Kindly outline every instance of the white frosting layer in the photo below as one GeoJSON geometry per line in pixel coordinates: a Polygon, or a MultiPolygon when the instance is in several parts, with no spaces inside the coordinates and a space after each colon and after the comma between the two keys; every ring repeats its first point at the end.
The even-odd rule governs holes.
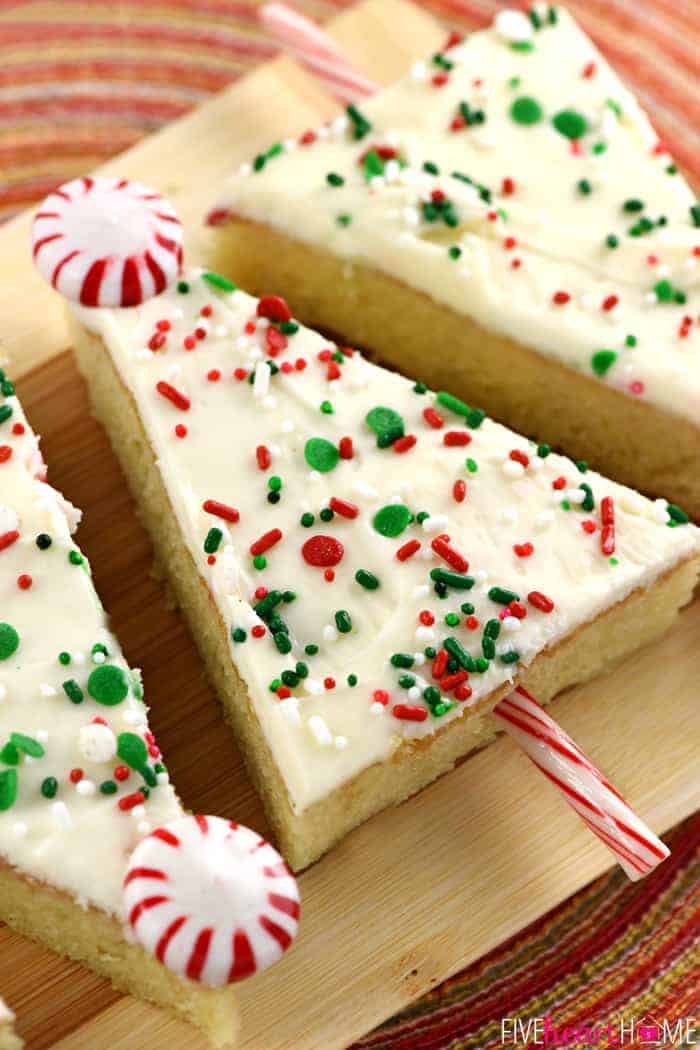
{"type": "Polygon", "coordinates": [[[340,116],[311,143],[288,141],[244,167],[229,183],[219,207],[268,225],[341,257],[374,266],[475,319],[486,328],[507,335],[619,389],[700,424],[699,231],[692,223],[694,195],[672,164],[635,99],[564,10],[552,26],[544,13],[541,28],[525,33],[521,14],[514,25],[503,19],[432,60],[417,63],[409,76],[366,102],[361,108],[368,125],[358,139],[354,121],[340,116]],[[447,218],[433,207],[436,190],[451,203],[447,218]],[[472,123],[452,131],[451,124],[466,115],[472,123]],[[474,180],[472,186],[453,176],[455,172],[474,180]]]}
{"type": "MultiPolygon", "coordinates": [[[[118,915],[121,910],[121,887],[129,853],[151,828],[183,814],[165,771],[156,776],[157,750],[149,756],[150,774],[158,780],[145,804],[123,811],[118,801],[138,791],[145,778],[132,769],[125,780],[114,780],[114,769],[124,761],[114,753],[121,734],[132,734],[143,742],[149,727],[138,674],[128,668],[91,582],[88,564],[71,539],[71,525],[80,516],[42,478],[44,473],[36,437],[29,428],[17,397],[0,395],[0,659],[0,857],[21,872],[71,893],[82,905],[92,904],[118,915]],[[89,696],[90,675],[100,667],[111,667],[127,695],[110,707],[89,696]],[[51,537],[50,545],[41,550],[36,537],[51,537]],[[103,794],[99,787],[109,780],[115,793],[103,794]],[[17,783],[16,799],[11,803],[13,772],[17,783]],[[67,681],[75,702],[70,699],[63,686],[67,681]],[[107,725],[93,724],[95,718],[102,718],[107,725]]],[[[94,691],[104,696],[98,679],[92,679],[94,691]]]]}
{"type": "Polygon", "coordinates": [[[225,292],[191,271],[182,292],[174,289],[134,310],[76,310],[79,321],[101,336],[138,409],[185,540],[232,636],[230,653],[246,683],[255,710],[296,810],[302,810],[371,763],[387,759],[402,739],[428,736],[506,681],[542,651],[698,549],[698,531],[690,524],[671,528],[666,502],[653,503],[556,455],[539,455],[534,445],[506,429],[454,406],[356,355],[342,356],[319,335],[303,328],[285,336],[260,313],[268,309],[241,291],[225,292]],[[485,663],[469,674],[470,697],[438,685],[425,647],[438,649],[448,636],[485,663]],[[442,599],[430,571],[451,569],[431,545],[446,533],[457,556],[446,555],[469,580],[449,580],[442,599]],[[306,541],[324,535],[341,558],[330,571],[305,561],[306,541]],[[601,552],[601,499],[614,500],[616,542],[614,559],[601,552]],[[404,439],[382,448],[366,417],[377,407],[392,409],[393,432],[379,438],[404,439]],[[278,592],[274,613],[287,625],[288,634],[257,605],[265,591],[278,592]],[[255,564],[256,541],[276,528],[282,534],[255,564]],[[489,592],[494,586],[515,592],[521,601],[506,614],[507,599],[489,592]],[[551,612],[540,611],[530,592],[541,592],[555,604],[551,612]],[[501,629],[493,645],[482,638],[488,621],[501,629]],[[396,553],[414,540],[421,549],[404,561],[396,553]],[[314,439],[329,461],[317,463],[314,439]]]}
{"type": "Polygon", "coordinates": [[[0,999],[0,1026],[10,1026],[14,1020],[14,1013],[10,1010],[2,999],[0,999]]]}

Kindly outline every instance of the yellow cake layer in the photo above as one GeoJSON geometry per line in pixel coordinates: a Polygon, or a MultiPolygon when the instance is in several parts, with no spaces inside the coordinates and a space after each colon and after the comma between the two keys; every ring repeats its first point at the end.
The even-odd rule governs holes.
{"type": "Polygon", "coordinates": [[[263,294],[273,288],[288,300],[296,317],[307,325],[333,332],[340,342],[374,351],[380,362],[426,382],[433,389],[447,389],[525,436],[552,444],[574,459],[585,459],[595,469],[650,496],[661,496],[681,506],[695,520],[700,522],[700,428],[645,402],[633,399],[538,352],[524,341],[520,343],[481,327],[474,320],[432,300],[429,296],[363,264],[350,262],[263,225],[235,218],[213,231],[214,247],[212,266],[254,294],[263,294]]]}
{"type": "MultiPolygon", "coordinates": [[[[73,337],[78,363],[88,383],[95,414],[105,426],[152,537],[157,558],[166,571],[244,755],[252,779],[263,800],[276,840],[293,870],[300,870],[316,859],[353,828],[387,806],[402,801],[454,766],[457,760],[494,739],[496,725],[487,712],[512,686],[506,684],[483,699],[471,713],[453,721],[427,739],[403,741],[389,761],[372,765],[299,814],[293,812],[286,789],[254,713],[244,685],[232,663],[227,629],[184,541],[136,407],[101,341],[74,323],[73,337]]],[[[605,672],[623,657],[662,634],[671,624],[678,609],[690,600],[700,566],[697,557],[681,563],[649,589],[636,592],[535,659],[519,678],[544,703],[567,687],[605,672]]]]}
{"type": "Polygon", "coordinates": [[[203,1032],[213,1047],[221,1048],[234,1046],[238,1029],[238,1014],[233,986],[226,989],[212,989],[177,976],[139,946],[126,941],[122,924],[103,911],[91,907],[83,908],[69,895],[23,876],[7,865],[0,863],[0,919],[19,932],[43,943],[56,952],[88,966],[101,975],[108,978],[116,989],[145,999],[167,1010],[173,1015],[194,1025],[203,1032]]]}

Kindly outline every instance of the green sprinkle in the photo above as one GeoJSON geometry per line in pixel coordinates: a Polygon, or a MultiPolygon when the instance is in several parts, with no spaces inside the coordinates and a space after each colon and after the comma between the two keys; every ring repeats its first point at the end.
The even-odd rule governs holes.
{"type": "Polygon", "coordinates": [[[147,765],[148,757],[147,747],[143,739],[139,736],[130,732],[121,732],[117,739],[117,754],[122,761],[131,768],[140,772],[147,765]]]}
{"type": "Polygon", "coordinates": [[[436,567],[430,571],[430,577],[434,581],[459,590],[470,590],[474,585],[475,581],[474,577],[448,570],[436,567]]]}
{"type": "Polygon", "coordinates": [[[612,350],[599,350],[593,354],[590,361],[592,370],[599,376],[603,376],[612,366],[615,362],[618,356],[616,352],[612,350]]]}
{"type": "Polygon", "coordinates": [[[629,198],[623,202],[623,211],[630,213],[637,213],[644,210],[644,204],[642,200],[635,198],[629,198]]]}
{"type": "Polygon", "coordinates": [[[70,563],[77,566],[81,565],[84,561],[84,557],[79,551],[74,549],[69,552],[68,559],[70,563]]]}
{"type": "Polygon", "coordinates": [[[436,396],[437,402],[446,408],[458,415],[465,417],[472,411],[470,406],[453,395],[444,391],[439,391],[436,396]]]}
{"type": "Polygon", "coordinates": [[[414,393],[421,395],[426,393],[428,389],[427,385],[423,382],[417,381],[412,388],[414,393]]]}
{"type": "Polygon", "coordinates": [[[257,173],[261,171],[264,167],[266,163],[267,159],[266,154],[259,154],[254,158],[252,166],[253,171],[257,173]]]}
{"type": "Polygon", "coordinates": [[[446,614],[444,619],[447,626],[454,627],[458,625],[460,621],[460,617],[455,613],[451,612],[446,614]]]}
{"type": "Polygon", "coordinates": [[[310,643],[305,646],[304,651],[307,656],[312,656],[316,655],[319,651],[319,646],[314,643],[310,643]]]}
{"type": "Polygon", "coordinates": [[[177,291],[181,294],[188,294],[190,290],[189,283],[183,280],[179,280],[177,284],[177,291]]]}
{"type": "Polygon", "coordinates": [[[438,689],[434,686],[427,686],[422,694],[425,701],[430,705],[438,703],[441,699],[441,695],[438,689]]]}
{"type": "Polygon", "coordinates": [[[397,537],[404,531],[411,521],[411,514],[407,507],[401,504],[392,504],[382,507],[375,515],[372,522],[375,531],[386,537],[397,537]]]}
{"type": "Polygon", "coordinates": [[[65,693],[72,703],[77,704],[81,703],[84,698],[83,692],[76,680],[72,679],[63,682],[62,687],[65,693]]]}
{"type": "Polygon", "coordinates": [[[394,653],[390,658],[391,665],[398,668],[409,669],[413,667],[414,663],[414,658],[412,655],[404,653],[394,653]]]}
{"type": "Polygon", "coordinates": [[[11,417],[13,413],[13,409],[11,405],[4,405],[0,406],[0,424],[4,423],[11,417]]]}
{"type": "Polygon", "coordinates": [[[99,788],[100,792],[104,795],[112,795],[116,793],[118,789],[116,782],[112,780],[106,780],[101,783],[99,788]]]}
{"type": "Polygon", "coordinates": [[[473,615],[475,611],[475,607],[471,602],[466,602],[461,604],[460,609],[463,614],[469,616],[473,615]]]}
{"type": "Polygon", "coordinates": [[[633,334],[628,334],[625,339],[625,345],[630,348],[636,347],[638,342],[636,336],[632,335],[633,334]]]}
{"type": "Polygon", "coordinates": [[[345,182],[344,178],[340,175],[334,172],[329,172],[326,176],[326,180],[329,185],[333,187],[338,187],[343,186],[345,182]]]}
{"type": "Polygon", "coordinates": [[[619,238],[613,234],[608,234],[605,241],[607,247],[611,249],[616,249],[619,245],[619,238]]]}
{"type": "Polygon", "coordinates": [[[336,216],[336,224],[342,227],[347,227],[351,224],[352,220],[352,215],[348,213],[341,213],[336,216]]]}
{"type": "Polygon", "coordinates": [[[283,632],[278,632],[273,635],[273,640],[276,647],[279,652],[284,655],[288,654],[292,648],[292,643],[287,634],[283,632]]]}
{"type": "Polygon", "coordinates": [[[690,211],[691,224],[695,227],[700,227],[700,202],[690,206],[689,212],[690,211]]]}
{"type": "Polygon", "coordinates": [[[544,459],[548,457],[551,453],[551,448],[547,443],[542,443],[537,446],[537,453],[538,457],[544,459]]]}
{"type": "Polygon", "coordinates": [[[524,40],[510,41],[510,48],[515,51],[519,52],[528,53],[535,50],[535,45],[532,41],[524,40]]]}
{"type": "Polygon", "coordinates": [[[358,678],[356,674],[350,673],[347,677],[347,683],[349,687],[355,687],[358,683],[358,678]]]}
{"type": "Polygon", "coordinates": [[[58,787],[58,782],[56,778],[52,776],[50,776],[43,779],[40,790],[43,796],[48,799],[53,799],[57,793],[58,787]]]}
{"type": "Polygon", "coordinates": [[[405,431],[404,422],[400,414],[393,409],[381,406],[377,406],[369,411],[364,419],[368,426],[375,434],[377,438],[377,444],[379,448],[386,448],[393,444],[396,440],[404,436],[405,431]]]}
{"type": "Polygon", "coordinates": [[[89,694],[99,703],[108,706],[114,706],[122,702],[128,694],[128,682],[124,670],[114,665],[104,664],[95,668],[90,674],[87,685],[89,694]]]}
{"type": "Polygon", "coordinates": [[[443,646],[457,661],[464,669],[470,672],[474,669],[475,661],[458,640],[453,637],[446,637],[443,642],[443,646]]]}
{"type": "Polygon", "coordinates": [[[584,178],[577,183],[577,187],[579,191],[582,195],[590,195],[592,191],[592,186],[589,180],[584,178]]]}
{"type": "Polygon", "coordinates": [[[202,279],[214,287],[227,292],[232,292],[238,288],[234,283],[224,276],[214,272],[203,272],[201,275],[202,279]]]}
{"type": "Polygon", "coordinates": [[[0,622],[0,660],[4,660],[8,659],[15,653],[19,646],[20,642],[20,637],[16,629],[8,623],[0,622]]]}
{"type": "Polygon", "coordinates": [[[356,582],[366,590],[375,590],[379,588],[380,584],[378,577],[368,570],[362,569],[358,569],[355,575],[356,582]]]}
{"type": "Polygon", "coordinates": [[[495,659],[496,652],[495,643],[493,639],[484,634],[482,641],[482,650],[484,658],[491,660],[495,659]]]}
{"type": "Polygon", "coordinates": [[[543,109],[539,102],[534,98],[530,96],[520,96],[513,101],[510,109],[510,116],[516,123],[527,126],[533,125],[541,121],[543,117],[543,109]]]}
{"type": "Polygon", "coordinates": [[[451,259],[455,260],[459,259],[462,253],[462,250],[459,246],[453,245],[448,248],[448,254],[451,259]]]}
{"type": "Polygon", "coordinates": [[[44,756],[45,750],[40,742],[29,736],[16,732],[12,732],[10,738],[10,742],[21,752],[34,758],[40,758],[44,756]]]}
{"type": "Polygon", "coordinates": [[[361,139],[372,130],[372,125],[363,115],[355,105],[348,105],[346,112],[353,126],[353,137],[357,140],[361,139]]]}
{"type": "Polygon", "coordinates": [[[16,769],[11,768],[0,772],[0,811],[6,811],[15,803],[17,796],[17,787],[18,781],[16,769]]]}
{"type": "Polygon", "coordinates": [[[552,123],[555,129],[562,135],[571,140],[576,140],[581,138],[587,130],[588,126],[586,118],[580,113],[573,109],[562,109],[552,119],[552,123]]]}
{"type": "Polygon", "coordinates": [[[520,653],[514,650],[503,653],[500,657],[500,661],[504,664],[510,664],[518,662],[520,658],[520,653]]]}
{"type": "Polygon", "coordinates": [[[325,522],[331,521],[335,516],[333,510],[329,508],[323,508],[319,514],[320,519],[325,522]]]}
{"type": "Polygon", "coordinates": [[[253,565],[256,570],[260,571],[264,570],[267,566],[267,558],[263,555],[256,555],[253,559],[253,565]]]}
{"type": "Polygon", "coordinates": [[[273,491],[281,491],[283,483],[281,478],[277,476],[273,476],[268,479],[268,488],[273,491]]]}
{"type": "Polygon", "coordinates": [[[217,551],[221,543],[223,537],[223,533],[221,529],[217,527],[210,528],[204,541],[204,552],[211,555],[217,551]]]}
{"type": "Polygon", "coordinates": [[[478,472],[478,465],[473,458],[467,458],[465,462],[465,466],[470,473],[474,473],[478,472]]]}
{"type": "Polygon", "coordinates": [[[619,560],[615,557],[613,556],[608,559],[610,565],[612,566],[616,566],[619,564],[619,560]]]}
{"type": "Polygon", "coordinates": [[[313,525],[315,520],[314,515],[310,512],[306,512],[302,514],[300,520],[300,524],[305,528],[309,528],[313,525]]]}
{"type": "Polygon", "coordinates": [[[595,502],[591,487],[586,483],[582,483],[579,487],[584,492],[585,496],[583,501],[580,506],[583,511],[590,512],[594,510],[595,502]]]}
{"type": "Polygon", "coordinates": [[[689,516],[682,508],[677,505],[672,503],[667,503],[667,511],[671,520],[678,524],[686,524],[690,521],[689,516]]]}
{"type": "Polygon", "coordinates": [[[8,742],[0,750],[0,761],[8,765],[15,766],[19,765],[21,758],[20,750],[12,743],[8,742]]]}
{"type": "Polygon", "coordinates": [[[337,629],[340,633],[350,633],[352,629],[352,621],[349,613],[344,610],[338,610],[335,614],[334,618],[337,629]]]}
{"type": "Polygon", "coordinates": [[[336,447],[329,441],[323,438],[317,437],[309,439],[306,443],[304,453],[306,461],[311,468],[321,473],[326,473],[332,470],[337,465],[339,458],[339,453],[336,447]]]}
{"type": "Polygon", "coordinates": [[[372,178],[382,176],[384,172],[384,163],[378,153],[373,149],[369,149],[365,155],[363,162],[364,179],[369,182],[372,178]]]}
{"type": "Polygon", "coordinates": [[[328,400],[324,400],[320,405],[320,410],[322,414],[330,415],[334,413],[334,409],[332,403],[328,400]]]}
{"type": "Polygon", "coordinates": [[[519,600],[519,595],[515,592],[496,586],[494,586],[488,590],[488,597],[493,601],[506,606],[510,604],[511,602],[519,600]]]}
{"type": "Polygon", "coordinates": [[[242,628],[238,627],[236,628],[232,628],[231,633],[231,637],[233,642],[239,644],[245,642],[247,638],[247,632],[242,628]]]}
{"type": "Polygon", "coordinates": [[[498,639],[501,629],[501,622],[498,618],[493,618],[488,620],[484,627],[484,635],[494,641],[498,639]]]}
{"type": "Polygon", "coordinates": [[[290,670],[284,670],[281,675],[281,679],[282,683],[290,688],[295,688],[299,682],[299,678],[297,674],[290,670]]]}
{"type": "Polygon", "coordinates": [[[415,685],[416,680],[414,676],[409,674],[403,674],[398,678],[398,683],[401,688],[408,689],[415,685]]]}
{"type": "Polygon", "coordinates": [[[563,499],[560,503],[561,510],[562,509],[568,512],[571,508],[571,504],[569,500],[568,499],[563,499]]]}
{"type": "Polygon", "coordinates": [[[659,302],[666,303],[672,302],[674,298],[674,288],[670,281],[666,279],[662,279],[654,285],[653,290],[659,302]]]}

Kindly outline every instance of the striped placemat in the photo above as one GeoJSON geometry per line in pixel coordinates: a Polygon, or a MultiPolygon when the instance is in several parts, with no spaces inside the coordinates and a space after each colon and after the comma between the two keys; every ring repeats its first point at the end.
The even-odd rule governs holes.
{"type": "MultiPolygon", "coordinates": [[[[667,1045],[678,1021],[700,1012],[700,814],[671,833],[672,858],[648,881],[632,887],[619,871],[602,878],[489,955],[442,985],[357,1044],[355,1050],[430,1050],[534,1044],[548,1016],[555,1026],[599,1026],[598,1041],[583,1035],[575,1046],[610,1045],[667,1045]]],[[[6,218],[45,195],[55,185],[100,164],[277,53],[256,22],[255,3],[221,0],[0,0],[0,218],[6,218]]],[[[660,136],[696,185],[700,185],[700,6],[694,0],[569,0],[568,6],[636,92],[653,117],[660,136]]],[[[450,28],[471,29],[487,23],[502,4],[489,0],[431,0],[424,4],[450,28]]],[[[321,21],[347,5],[347,0],[298,0],[297,6],[321,21]]]]}

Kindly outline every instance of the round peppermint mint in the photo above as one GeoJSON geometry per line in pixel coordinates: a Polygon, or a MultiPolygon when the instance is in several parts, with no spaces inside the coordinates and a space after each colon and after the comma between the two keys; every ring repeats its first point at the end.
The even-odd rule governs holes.
{"type": "Polygon", "coordinates": [[[304,453],[307,462],[311,468],[322,473],[326,473],[335,468],[339,458],[339,453],[336,447],[329,441],[323,438],[317,437],[309,439],[306,443],[304,453]]]}
{"type": "Polygon", "coordinates": [[[126,676],[122,669],[114,665],[104,664],[95,668],[90,675],[88,681],[88,692],[97,702],[107,706],[115,706],[124,700],[128,692],[128,684],[126,676]]]}
{"type": "Polygon", "coordinates": [[[5,660],[12,656],[16,651],[20,642],[19,634],[13,626],[7,623],[0,623],[0,660],[5,660]]]}
{"type": "Polygon", "coordinates": [[[401,504],[391,504],[383,507],[376,513],[373,519],[373,526],[377,532],[386,537],[395,537],[401,534],[411,521],[412,516],[407,507],[401,504]]]}

